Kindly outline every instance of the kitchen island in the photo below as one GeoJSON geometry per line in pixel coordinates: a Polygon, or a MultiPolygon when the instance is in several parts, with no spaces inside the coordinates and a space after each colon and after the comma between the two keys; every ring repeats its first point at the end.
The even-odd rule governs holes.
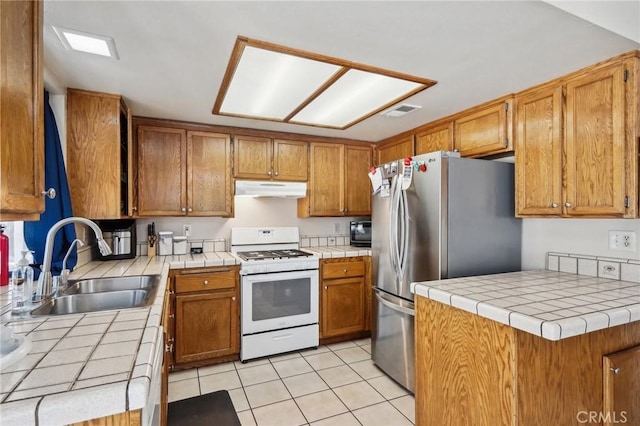
{"type": "Polygon", "coordinates": [[[416,425],[570,425],[593,421],[600,425],[607,415],[610,422],[626,419],[631,424],[640,424],[640,405],[636,392],[640,384],[640,283],[545,270],[538,270],[418,283],[413,283],[412,290],[416,295],[416,425]]]}

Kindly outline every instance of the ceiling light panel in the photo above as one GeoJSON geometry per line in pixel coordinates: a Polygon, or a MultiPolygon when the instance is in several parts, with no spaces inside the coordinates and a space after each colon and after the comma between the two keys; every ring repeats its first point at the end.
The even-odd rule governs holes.
{"type": "Polygon", "coordinates": [[[215,114],[341,129],[345,129],[434,85],[436,81],[340,59],[239,36],[233,50],[212,110],[215,114]]]}
{"type": "Polygon", "coordinates": [[[60,27],[52,26],[57,36],[63,45],[68,50],[73,50],[119,59],[113,38],[79,31],[60,27]]]}
{"type": "Polygon", "coordinates": [[[424,88],[422,84],[374,73],[354,69],[350,70],[290,120],[293,122],[342,128],[359,119],[386,108],[389,104],[393,104],[413,93],[424,88]]]}
{"type": "Polygon", "coordinates": [[[244,49],[219,112],[224,114],[250,116],[271,119],[282,120],[297,108],[306,98],[335,74],[342,67],[331,64],[287,54],[247,46],[244,49]]]}

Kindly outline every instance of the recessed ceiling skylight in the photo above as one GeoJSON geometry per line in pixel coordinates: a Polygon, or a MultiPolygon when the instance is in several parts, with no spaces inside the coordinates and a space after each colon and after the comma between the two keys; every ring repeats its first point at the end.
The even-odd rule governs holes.
{"type": "Polygon", "coordinates": [[[238,37],[213,109],[213,114],[259,119],[341,129],[345,129],[435,84],[433,80],[408,75],[260,41],[238,37]]]}
{"type": "Polygon", "coordinates": [[[66,49],[80,51],[119,59],[113,38],[109,37],[92,34],[70,29],[60,27],[52,26],[56,34],[63,45],[66,49]]]}

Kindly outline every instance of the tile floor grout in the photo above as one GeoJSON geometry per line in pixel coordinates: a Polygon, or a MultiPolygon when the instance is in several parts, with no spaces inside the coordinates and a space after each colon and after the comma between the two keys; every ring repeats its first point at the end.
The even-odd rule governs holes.
{"type": "MultiPolygon", "coordinates": [[[[387,397],[369,381],[382,377],[388,377],[380,370],[371,364],[380,374],[373,377],[365,373],[360,373],[351,365],[369,360],[371,358],[358,359],[348,362],[340,356],[339,351],[356,347],[369,354],[370,350],[370,339],[359,339],[319,347],[318,350],[311,349],[263,358],[243,364],[238,361],[215,365],[226,369],[203,375],[201,370],[215,366],[197,368],[194,377],[192,372],[186,377],[171,380],[172,376],[194,371],[186,370],[170,374],[169,393],[170,401],[197,396],[192,394],[174,399],[171,398],[171,388],[183,381],[197,379],[198,396],[210,392],[203,392],[202,379],[218,374],[234,372],[239,381],[239,387],[232,386],[228,391],[242,390],[242,394],[246,402],[247,408],[240,411],[236,408],[239,417],[256,425],[262,425],[256,415],[255,410],[265,409],[270,406],[292,401],[300,414],[304,420],[301,424],[305,425],[318,422],[325,423],[344,415],[351,414],[350,419],[358,424],[365,424],[353,412],[363,410],[387,403],[391,409],[393,415],[399,414],[409,424],[413,424],[413,420],[391,402],[410,396],[413,404],[413,396],[393,382],[396,388],[401,389],[402,394],[391,397],[387,397]],[[335,399],[346,411],[315,419],[310,420],[297,399],[304,398],[322,393],[329,390],[335,399]],[[365,383],[377,396],[375,401],[365,405],[359,405],[351,409],[334,389],[365,383]],[[273,400],[263,404],[252,406],[257,401],[251,401],[246,389],[253,386],[261,386],[269,383],[281,383],[288,398],[273,400]],[[294,396],[293,384],[287,385],[285,380],[311,373],[315,373],[324,387],[313,391],[294,396]],[[321,375],[320,371],[346,367],[360,380],[349,381],[332,386],[327,378],[321,375]],[[246,377],[243,381],[240,371],[262,366],[269,366],[275,373],[275,377],[254,382],[246,377]],[[301,373],[298,369],[292,374],[283,373],[277,364],[298,359],[304,360],[305,366],[301,373]],[[323,354],[331,354],[340,360],[339,364],[324,367],[320,364],[310,362],[307,358],[323,354]],[[250,420],[246,418],[247,411],[251,416],[250,420]],[[234,368],[221,367],[227,365],[234,368]]],[[[221,390],[216,388],[211,391],[221,390]]]]}

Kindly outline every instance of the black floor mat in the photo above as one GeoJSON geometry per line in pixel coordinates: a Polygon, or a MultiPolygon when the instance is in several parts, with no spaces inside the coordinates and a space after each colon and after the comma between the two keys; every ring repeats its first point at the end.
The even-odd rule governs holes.
{"type": "Polygon", "coordinates": [[[225,390],[215,392],[170,403],[168,407],[168,426],[239,426],[241,425],[228,392],[225,390]]]}

